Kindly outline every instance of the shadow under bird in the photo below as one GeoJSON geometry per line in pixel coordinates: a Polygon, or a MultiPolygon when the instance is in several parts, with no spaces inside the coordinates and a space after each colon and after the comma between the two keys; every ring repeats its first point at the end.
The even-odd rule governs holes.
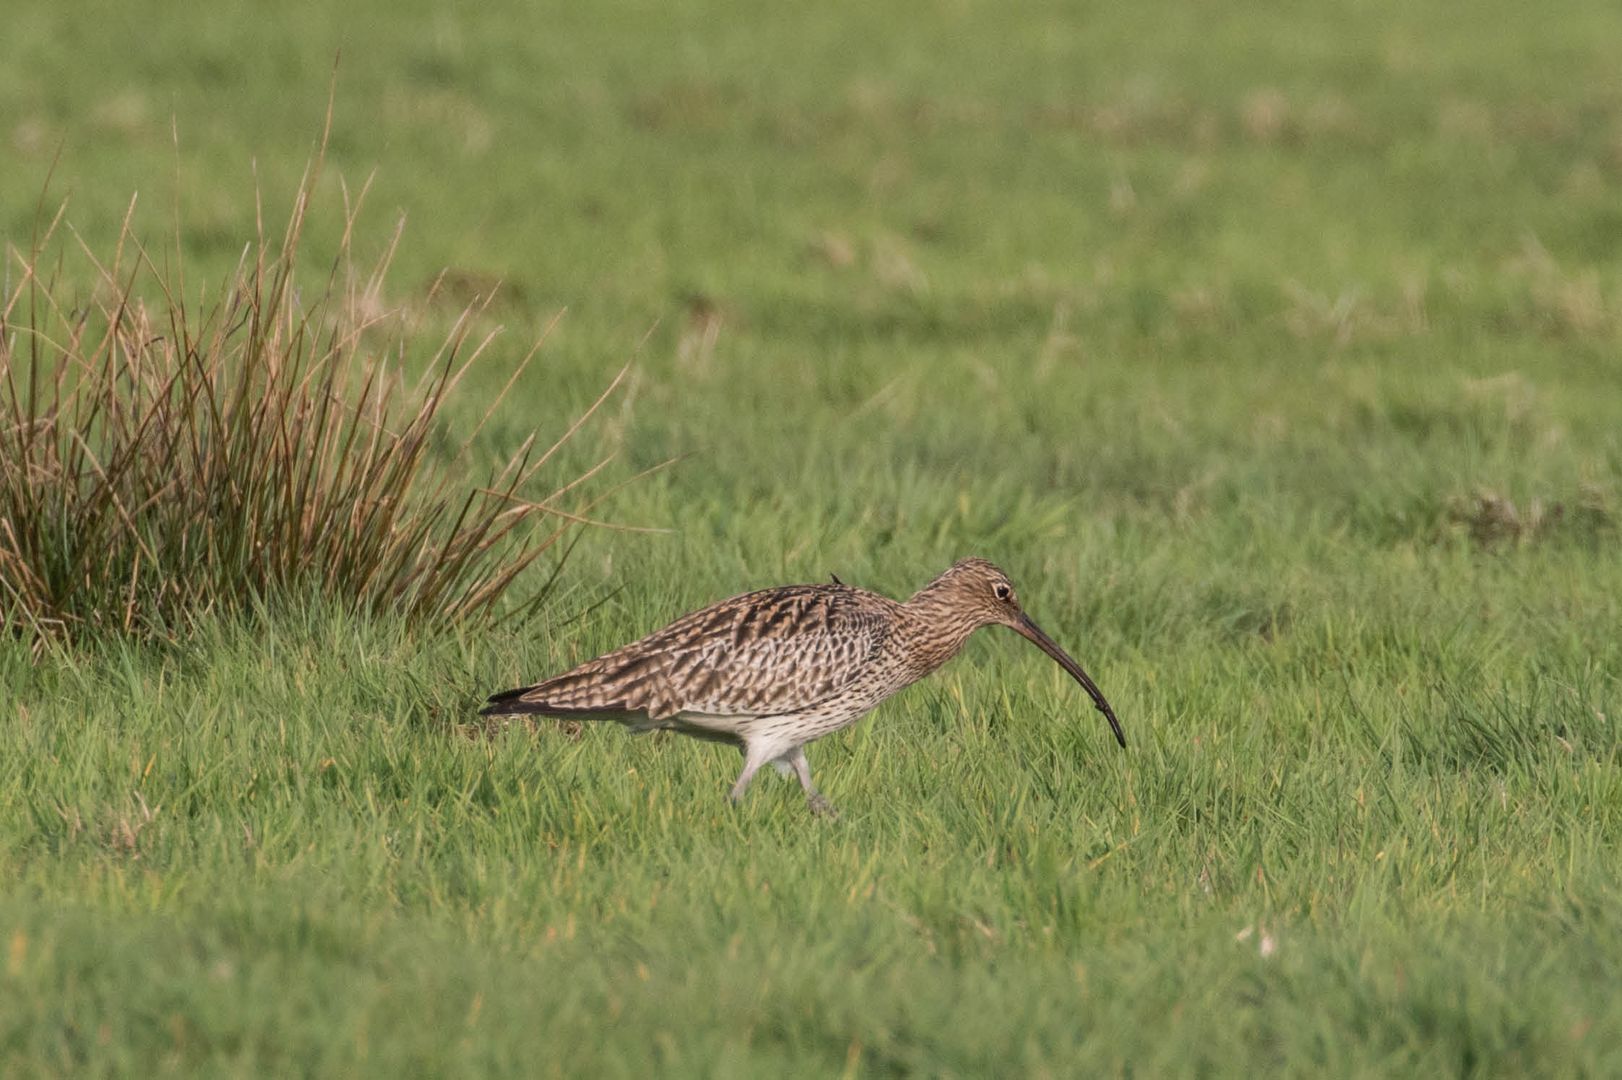
{"type": "Polygon", "coordinates": [[[743,594],[698,610],[643,638],[537,684],[496,694],[481,712],[486,715],[531,714],[562,718],[618,721],[636,731],[667,730],[739,747],[745,766],[729,793],[733,803],[741,799],[757,771],[768,762],[797,776],[812,810],[820,815],[833,809],[815,789],[803,748],[808,743],[851,724],[893,694],[933,672],[958,653],[974,630],[991,624],[1009,627],[1041,648],[1087,691],[1124,749],[1126,742],[1112,708],[1086,672],[1023,612],[1009,577],[985,559],[970,558],[959,561],[904,602],[840,583],[787,586],[743,594]]]}

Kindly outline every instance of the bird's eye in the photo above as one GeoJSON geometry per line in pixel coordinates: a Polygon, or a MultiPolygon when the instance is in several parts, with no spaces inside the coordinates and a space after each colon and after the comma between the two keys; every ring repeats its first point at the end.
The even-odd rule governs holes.
{"type": "Polygon", "coordinates": [[[1005,583],[999,583],[994,586],[994,594],[996,598],[1003,601],[1011,599],[1012,591],[1009,585],[1005,583]]]}

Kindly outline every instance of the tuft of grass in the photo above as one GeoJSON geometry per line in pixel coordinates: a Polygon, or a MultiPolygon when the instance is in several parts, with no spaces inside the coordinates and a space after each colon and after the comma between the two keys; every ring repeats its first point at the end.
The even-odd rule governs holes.
{"type": "MultiPolygon", "coordinates": [[[[40,641],[98,631],[172,635],[203,613],[241,611],[279,595],[318,596],[361,613],[458,622],[492,616],[515,578],[587,518],[580,492],[607,461],[561,480],[546,473],[556,454],[618,386],[624,372],[554,442],[542,443],[534,432],[476,483],[471,447],[506,395],[504,388],[466,431],[450,432],[440,411],[499,330],[478,330],[493,293],[472,297],[426,355],[419,331],[380,300],[399,230],[376,263],[358,270],[350,247],[365,191],[345,200],[344,230],[331,271],[313,292],[298,280],[299,248],[321,164],[319,155],[300,181],[284,234],[270,240],[263,223],[213,300],[188,303],[181,253],[161,267],[132,230],[133,200],[109,259],[58,240],[62,210],[25,252],[7,252],[21,274],[0,308],[0,628],[40,641]],[[63,265],[71,252],[84,260],[98,285],[83,301],[69,297],[63,265]]],[[[545,339],[544,332],[505,383],[509,390],[545,339]]],[[[550,578],[508,614],[543,602],[550,578]]]]}

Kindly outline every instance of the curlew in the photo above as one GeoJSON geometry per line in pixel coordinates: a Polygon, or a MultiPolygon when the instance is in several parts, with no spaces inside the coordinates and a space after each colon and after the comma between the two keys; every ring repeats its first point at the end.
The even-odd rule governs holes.
{"type": "Polygon", "coordinates": [[[1111,707],[1085,671],[1024,613],[1009,578],[988,560],[963,558],[904,602],[841,583],[787,586],[743,594],[698,610],[643,638],[537,684],[493,695],[483,714],[537,714],[552,717],[619,721],[637,732],[664,729],[740,748],[745,764],[729,795],[737,803],[759,769],[768,762],[797,776],[813,813],[828,813],[833,808],[815,789],[804,749],[807,743],[850,725],[893,694],[933,672],[958,653],[974,630],[991,624],[1009,627],[1041,648],[1085,689],[1124,749],[1125,739],[1111,707]]]}

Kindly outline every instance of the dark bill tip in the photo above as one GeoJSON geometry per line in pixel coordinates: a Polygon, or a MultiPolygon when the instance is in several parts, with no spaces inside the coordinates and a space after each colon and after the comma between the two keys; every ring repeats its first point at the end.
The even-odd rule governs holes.
{"type": "Polygon", "coordinates": [[[1101,691],[1076,660],[1071,657],[1027,616],[1021,613],[1017,622],[1011,627],[1039,647],[1053,659],[1083,687],[1090,696],[1095,707],[1107,720],[1119,745],[1124,749],[1126,745],[1124,734],[1111,707],[1101,691]]]}

